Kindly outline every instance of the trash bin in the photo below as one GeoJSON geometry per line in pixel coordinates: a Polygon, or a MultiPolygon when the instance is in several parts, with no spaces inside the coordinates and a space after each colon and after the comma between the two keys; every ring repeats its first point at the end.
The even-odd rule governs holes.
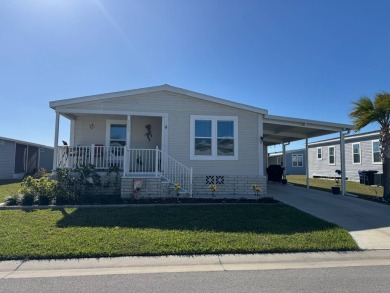
{"type": "Polygon", "coordinates": [[[360,170],[359,172],[358,170],[360,184],[370,185],[374,185],[375,184],[375,180],[374,175],[379,171],[375,170],[360,170]]]}
{"type": "Polygon", "coordinates": [[[374,181],[375,185],[380,186],[384,186],[383,179],[383,174],[374,174],[374,181]]]}

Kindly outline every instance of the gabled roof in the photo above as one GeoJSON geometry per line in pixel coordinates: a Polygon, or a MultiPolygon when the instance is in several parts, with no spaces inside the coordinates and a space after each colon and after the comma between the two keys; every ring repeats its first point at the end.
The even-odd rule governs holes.
{"type": "Polygon", "coordinates": [[[102,101],[119,98],[127,96],[132,96],[144,94],[148,94],[160,92],[168,92],[183,95],[194,98],[228,106],[261,114],[266,114],[269,112],[267,110],[223,99],[199,93],[176,87],[165,84],[159,86],[149,87],[138,89],[108,93],[88,96],[52,101],[49,104],[52,109],[56,109],[57,107],[73,105],[83,103],[102,101]]]}

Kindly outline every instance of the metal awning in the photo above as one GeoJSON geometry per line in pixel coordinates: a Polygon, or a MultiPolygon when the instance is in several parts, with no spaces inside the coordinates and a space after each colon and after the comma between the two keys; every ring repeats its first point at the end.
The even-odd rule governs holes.
{"type": "Polygon", "coordinates": [[[269,146],[291,142],[325,135],[343,132],[344,131],[349,131],[354,129],[354,125],[333,123],[321,121],[310,120],[295,118],[270,115],[265,115],[263,122],[263,142],[265,146],[269,146]]]}

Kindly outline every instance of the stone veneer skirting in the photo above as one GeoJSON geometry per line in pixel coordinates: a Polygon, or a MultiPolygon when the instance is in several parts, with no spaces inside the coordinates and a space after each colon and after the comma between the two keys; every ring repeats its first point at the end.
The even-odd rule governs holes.
{"type": "MultiPolygon", "coordinates": [[[[251,195],[255,194],[252,189],[252,185],[255,184],[259,186],[263,191],[258,195],[267,195],[267,190],[266,189],[267,185],[266,176],[245,176],[203,175],[193,175],[193,197],[208,195],[212,196],[209,185],[214,184],[218,187],[214,195],[237,195],[238,198],[242,196],[251,195]]],[[[145,198],[162,197],[174,197],[175,195],[173,184],[170,184],[163,181],[158,177],[135,178],[123,177],[121,180],[121,197],[124,198],[141,197],[145,198]],[[136,193],[134,193],[134,180],[139,180],[143,179],[141,189],[136,193]]],[[[185,194],[181,194],[181,197],[189,196],[185,194]]]]}

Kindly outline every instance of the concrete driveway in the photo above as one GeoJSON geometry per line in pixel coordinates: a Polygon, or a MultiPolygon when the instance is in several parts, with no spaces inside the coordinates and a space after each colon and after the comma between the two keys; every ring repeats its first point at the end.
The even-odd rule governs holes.
{"type": "Polygon", "coordinates": [[[317,217],[336,224],[348,230],[361,249],[390,249],[390,206],[348,196],[334,195],[331,193],[298,187],[289,184],[285,185],[273,182],[269,182],[267,189],[268,195],[280,201],[317,217]]]}

